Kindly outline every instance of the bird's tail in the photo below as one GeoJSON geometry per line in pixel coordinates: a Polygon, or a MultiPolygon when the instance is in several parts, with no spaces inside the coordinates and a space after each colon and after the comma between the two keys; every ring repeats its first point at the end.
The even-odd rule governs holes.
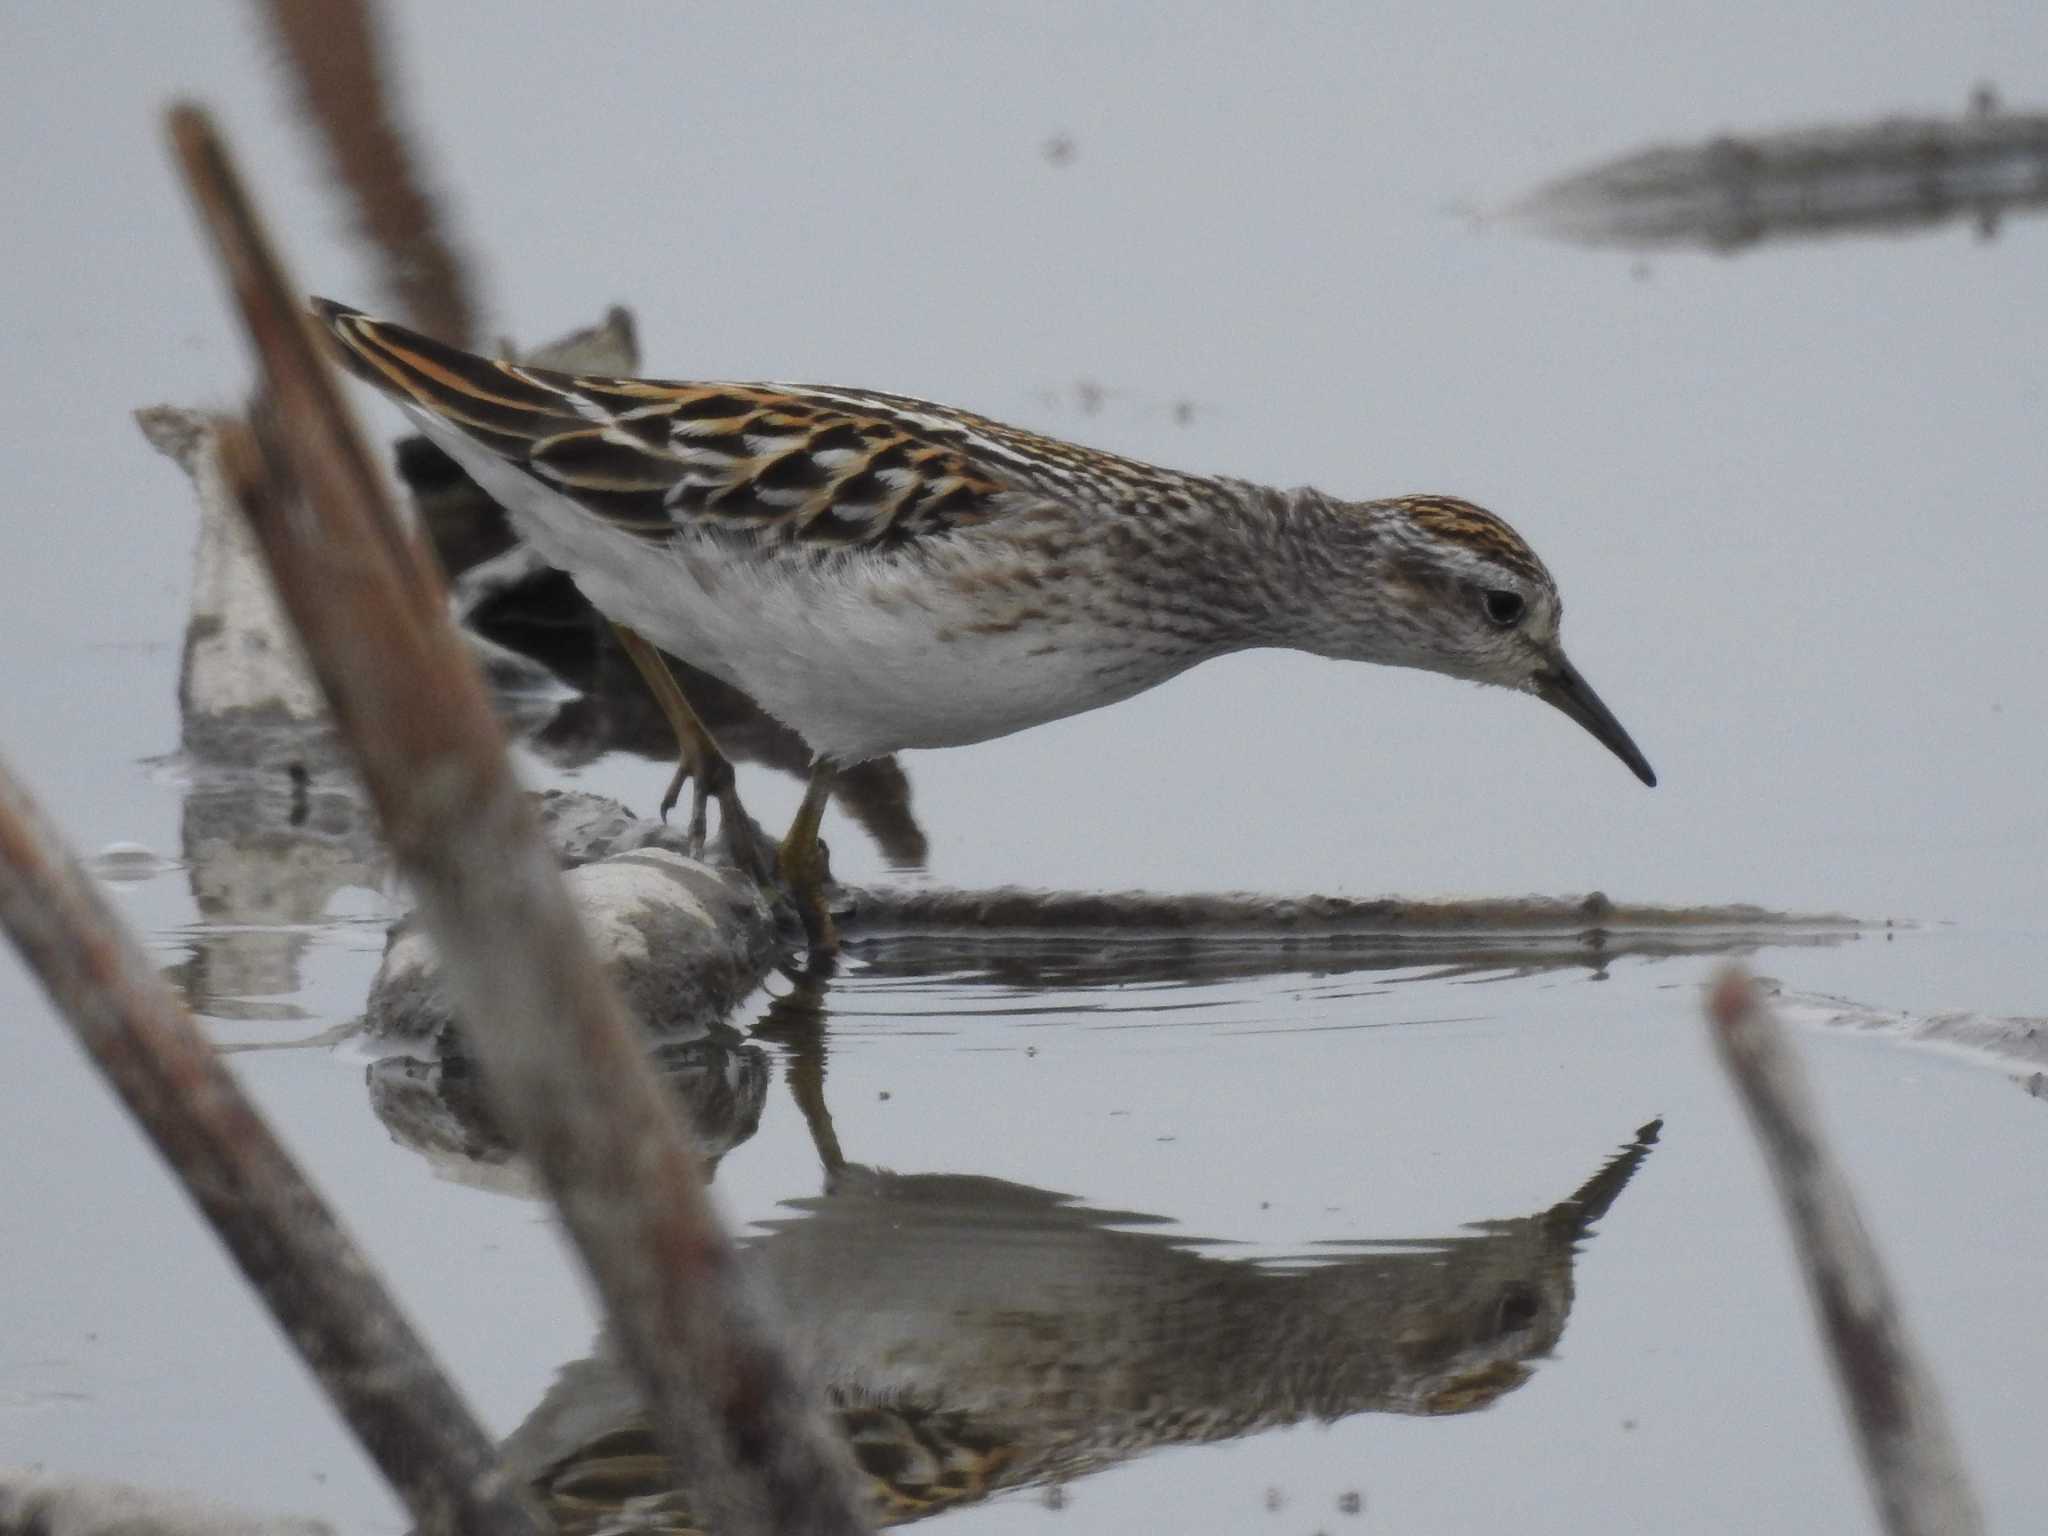
{"type": "Polygon", "coordinates": [[[334,343],[333,355],[349,371],[398,401],[446,422],[506,456],[522,457],[532,444],[581,423],[564,387],[571,381],[479,356],[326,299],[313,298],[309,310],[334,343]]]}

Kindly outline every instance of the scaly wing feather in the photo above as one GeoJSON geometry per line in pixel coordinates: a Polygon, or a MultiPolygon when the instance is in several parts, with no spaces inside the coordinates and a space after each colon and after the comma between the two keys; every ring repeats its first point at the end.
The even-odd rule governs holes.
{"type": "MultiPolygon", "coordinates": [[[[857,1488],[876,1526],[895,1526],[986,1498],[1002,1486],[1015,1461],[1016,1448],[965,1414],[906,1405],[841,1408],[834,1418],[858,1475],[857,1488]]],[[[633,1425],[611,1431],[559,1460],[534,1479],[534,1490],[564,1536],[594,1536],[625,1529],[659,1532],[664,1536],[704,1536],[706,1529],[691,1490],[677,1486],[675,1470],[645,1426],[633,1425]]]]}
{"type": "Polygon", "coordinates": [[[1172,472],[1013,429],[964,412],[898,396],[862,391],[772,384],[687,383],[579,376],[486,359],[324,300],[312,304],[350,370],[396,398],[445,422],[615,525],[657,541],[686,528],[722,528],[807,548],[894,544],[988,520],[1020,504],[1079,496],[1114,505],[1181,502],[1189,482],[1172,472]]]}

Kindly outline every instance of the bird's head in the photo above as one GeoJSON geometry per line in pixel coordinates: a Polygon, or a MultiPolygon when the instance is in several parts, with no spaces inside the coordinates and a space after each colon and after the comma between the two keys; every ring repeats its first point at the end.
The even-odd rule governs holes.
{"type": "Polygon", "coordinates": [[[1342,511],[1354,537],[1339,541],[1358,551],[1356,575],[1363,588],[1347,606],[1359,619],[1353,646],[1330,651],[1533,693],[1579,723],[1620,758],[1647,785],[1655,785],[1655,773],[1622,726],[1570,662],[1559,639],[1562,604],[1552,576],[1528,544],[1502,519],[1469,502],[1438,496],[1413,496],[1345,506],[1342,511]]]}

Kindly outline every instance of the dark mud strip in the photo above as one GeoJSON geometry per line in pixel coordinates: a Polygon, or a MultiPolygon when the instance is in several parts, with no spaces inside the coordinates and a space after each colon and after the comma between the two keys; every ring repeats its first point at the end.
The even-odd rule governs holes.
{"type": "Polygon", "coordinates": [[[2048,209],[2048,114],[2005,114],[1981,91],[1972,111],[1958,118],[1896,118],[1748,136],[1725,136],[1697,145],[1653,147],[1551,182],[1511,209],[1508,218],[1546,235],[1580,244],[1640,249],[1695,246],[1728,254],[1760,243],[1847,235],[1894,236],[1970,218],[1988,238],[2005,215],[2048,209]]]}
{"type": "Polygon", "coordinates": [[[1597,975],[1614,959],[1746,954],[1766,948],[1833,945],[1854,941],[1876,925],[1838,916],[1788,914],[1753,906],[1661,907],[1615,904],[1602,895],[1450,901],[1230,894],[1078,893],[1001,888],[992,890],[864,889],[851,892],[841,931],[870,976],[980,975],[1025,986],[1115,984],[1146,980],[1209,980],[1303,969],[1347,971],[1426,967],[1436,976],[1523,975],[1578,968],[1597,975]]]}
{"type": "Polygon", "coordinates": [[[1008,887],[979,891],[936,889],[857,891],[852,921],[863,935],[951,928],[1216,934],[1220,936],[1274,934],[1545,932],[1582,936],[1588,933],[1699,933],[1815,931],[1845,936],[1874,925],[1835,914],[1790,914],[1750,905],[1679,907],[1617,904],[1602,894],[1448,900],[1269,895],[1240,893],[1174,895],[1142,892],[1069,893],[1008,887]]]}

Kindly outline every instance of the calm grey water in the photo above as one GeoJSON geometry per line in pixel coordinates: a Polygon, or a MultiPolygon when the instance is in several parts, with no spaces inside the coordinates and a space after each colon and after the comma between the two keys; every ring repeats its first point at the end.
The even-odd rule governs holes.
{"type": "MultiPolygon", "coordinates": [[[[908,760],[938,881],[1419,894],[1605,890],[1621,899],[1842,910],[1927,924],[1900,937],[1753,955],[1789,988],[1912,1013],[2048,1014],[2043,814],[2048,452],[2048,222],[1645,261],[1523,239],[1483,217],[1556,174],[1656,141],[1958,107],[1981,78],[2016,108],[2048,102],[2048,14],[2033,6],[1658,8],[1292,8],[1255,22],[1227,7],[705,7],[395,6],[405,85],[504,328],[532,342],[631,302],[651,372],[839,381],[925,395],[1158,461],[1358,494],[1453,491],[1498,507],[1542,550],[1567,592],[1572,652],[1661,771],[1651,792],[1550,711],[1434,680],[1259,653],[1211,666],[1125,706],[975,749],[908,760]]],[[[831,1109],[848,1158],[908,1174],[979,1175],[1158,1218],[1246,1264],[1532,1216],[1566,1196],[1656,1115],[1664,1134],[1585,1246],[1557,1353],[1483,1411],[1429,1418],[1378,1413],[1153,1456],[1071,1482],[1056,1518],[1028,1491],[949,1515],[955,1529],[1418,1529],[1865,1530],[1863,1498],[1761,1171],[1698,1031],[1702,958],[1445,977],[1426,970],[1001,982],[855,966],[826,997],[831,1109]]],[[[0,68],[12,216],[0,221],[12,475],[0,745],[84,850],[128,840],[182,858],[175,682],[194,520],[183,483],[126,422],[137,404],[235,402],[250,371],[156,141],[164,100],[191,93],[219,108],[309,289],[375,301],[242,7],[51,4],[13,6],[0,68]]],[[[0,1444],[5,1460],[198,1489],[384,1531],[402,1521],[13,962],[0,962],[9,1071],[0,1076],[0,1444]]],[[[2044,1113],[1998,1065],[1816,1030],[1800,1039],[1998,1528],[2032,1527],[2048,1342],[2038,1324],[2044,1113]]],[[[494,1428],[508,1432],[591,1341],[591,1313],[539,1207],[436,1174],[369,1114],[361,1054],[348,1047],[242,1054],[236,1064],[381,1262],[494,1428]]],[[[345,880],[290,930],[231,936],[201,917],[192,873],[177,868],[116,891],[165,964],[214,966],[209,1019],[223,1041],[274,1044],[357,1013],[394,900],[345,880]]],[[[820,1188],[810,1136],[778,1076],[757,1131],[719,1171],[726,1210],[756,1224],[820,1188]]],[[[577,781],[649,806],[662,770],[621,756],[577,781]]],[[[827,826],[841,873],[877,878],[880,859],[845,822],[827,826]]],[[[743,786],[767,822],[794,806],[796,784],[756,773],[743,786]]]]}

